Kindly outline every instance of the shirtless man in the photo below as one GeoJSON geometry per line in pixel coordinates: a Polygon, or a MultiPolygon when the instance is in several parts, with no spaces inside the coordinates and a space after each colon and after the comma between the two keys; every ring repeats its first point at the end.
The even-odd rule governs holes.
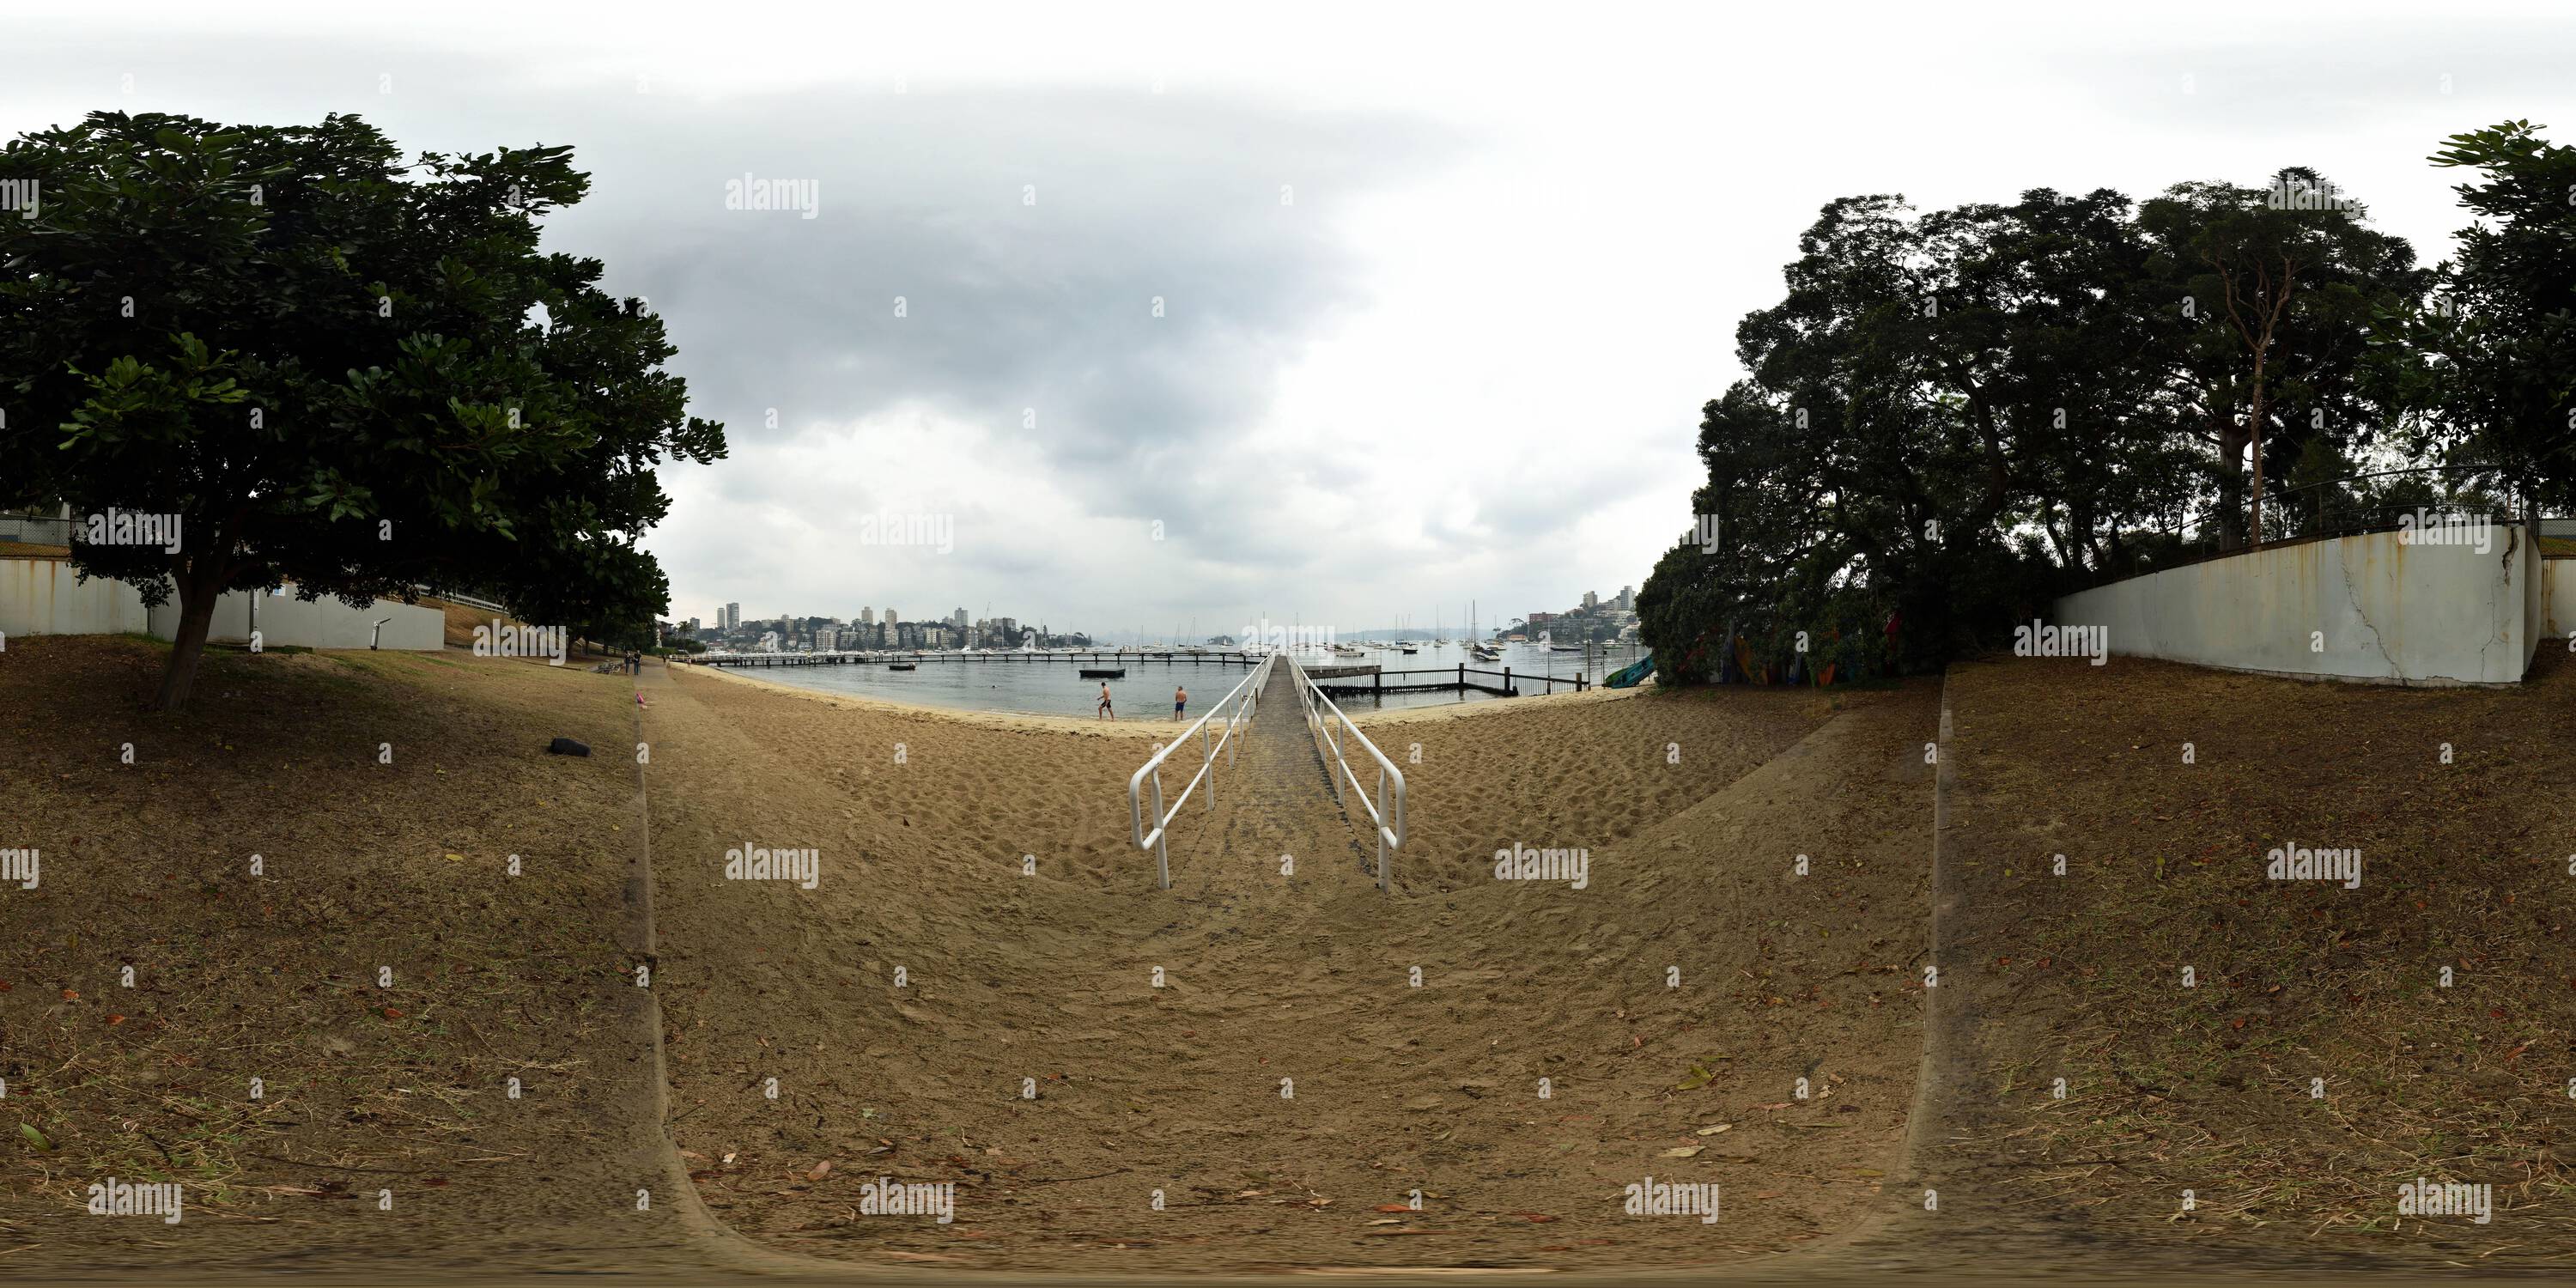
{"type": "Polygon", "coordinates": [[[1108,683],[1103,681],[1098,698],[1096,718],[1104,717],[1114,722],[1115,717],[1108,683]]]}

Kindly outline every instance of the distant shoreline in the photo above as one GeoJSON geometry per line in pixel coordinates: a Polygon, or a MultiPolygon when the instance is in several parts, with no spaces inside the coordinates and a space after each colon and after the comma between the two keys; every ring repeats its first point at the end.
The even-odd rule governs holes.
{"type": "MultiPolygon", "coordinates": [[[[876,709],[892,713],[946,717],[993,727],[1049,732],[1086,732],[1144,738],[1167,736],[1197,719],[1176,722],[1165,719],[1131,717],[1114,721],[1074,715],[913,703],[842,691],[810,688],[722,667],[680,664],[688,674],[707,674],[726,680],[835,705],[876,709]]],[[[1652,680],[1627,689],[1592,687],[1580,692],[1548,693],[1364,712],[1344,711],[1360,728],[1465,718],[1481,712],[1537,709],[1524,704],[1543,703],[1551,710],[1574,704],[1624,700],[1653,690],[1657,684],[1652,680]]]]}

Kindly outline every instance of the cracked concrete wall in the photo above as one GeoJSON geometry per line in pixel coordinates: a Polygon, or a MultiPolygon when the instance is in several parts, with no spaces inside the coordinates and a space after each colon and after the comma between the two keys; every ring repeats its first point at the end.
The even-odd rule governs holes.
{"type": "Polygon", "coordinates": [[[2105,627],[2111,652],[2229,669],[2395,683],[2504,684],[2521,680],[2538,639],[2542,564],[2523,525],[2496,524],[2484,554],[2471,545],[2407,544],[2394,531],[2266,548],[2126,580],[2065,597],[2054,606],[2058,624],[2105,627]]]}
{"type": "Polygon", "coordinates": [[[2556,641],[2563,648],[2570,639],[2576,639],[2576,558],[2540,559],[2540,613],[2542,642],[2556,641]]]}

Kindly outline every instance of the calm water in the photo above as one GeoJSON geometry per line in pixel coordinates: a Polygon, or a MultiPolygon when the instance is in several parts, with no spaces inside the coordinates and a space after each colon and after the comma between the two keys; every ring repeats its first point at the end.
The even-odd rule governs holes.
{"type": "MultiPolygon", "coordinates": [[[[889,671],[883,663],[740,668],[742,674],[799,687],[932,706],[1084,716],[1093,716],[1101,681],[1080,679],[1079,669],[1126,668],[1127,678],[1107,681],[1119,719],[1169,719],[1175,684],[1188,687],[1192,720],[1244,680],[1250,668],[1237,663],[1179,660],[1021,661],[996,655],[955,660],[922,658],[913,672],[889,671]]],[[[1334,663],[1375,664],[1388,674],[1399,670],[1442,670],[1453,676],[1458,665],[1499,671],[1507,665],[1524,696],[1545,690],[1525,679],[1546,674],[1568,679],[1580,672],[1591,682],[1644,656],[1642,650],[1625,646],[1592,653],[1588,668],[1581,653],[1556,653],[1532,644],[1505,645],[1501,661],[1481,664],[1458,645],[1436,646],[1423,641],[1412,656],[1368,648],[1361,657],[1332,659],[1334,663]]],[[[1335,699],[1349,713],[1490,699],[1491,695],[1472,692],[1388,695],[1376,701],[1365,695],[1335,699]]],[[[1390,676],[1388,684],[1438,682],[1437,675],[1390,676]]]]}

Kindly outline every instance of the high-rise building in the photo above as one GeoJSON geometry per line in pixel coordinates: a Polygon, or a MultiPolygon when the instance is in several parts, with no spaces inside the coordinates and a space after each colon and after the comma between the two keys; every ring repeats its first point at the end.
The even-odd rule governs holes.
{"type": "Polygon", "coordinates": [[[1586,591],[1582,597],[1582,605],[1587,611],[1598,607],[1598,595],[1591,591],[1586,591]]]}
{"type": "Polygon", "coordinates": [[[740,628],[740,606],[738,602],[729,602],[725,606],[720,618],[722,628],[729,631],[740,628]]]}
{"type": "Polygon", "coordinates": [[[900,622],[895,610],[890,607],[884,611],[883,622],[891,629],[900,622]]]}
{"type": "Polygon", "coordinates": [[[1616,607],[1623,611],[1634,611],[1634,585],[1623,585],[1620,593],[1616,602],[1616,607]]]}
{"type": "Polygon", "coordinates": [[[876,619],[872,608],[864,606],[857,621],[862,625],[873,625],[876,619]]]}

